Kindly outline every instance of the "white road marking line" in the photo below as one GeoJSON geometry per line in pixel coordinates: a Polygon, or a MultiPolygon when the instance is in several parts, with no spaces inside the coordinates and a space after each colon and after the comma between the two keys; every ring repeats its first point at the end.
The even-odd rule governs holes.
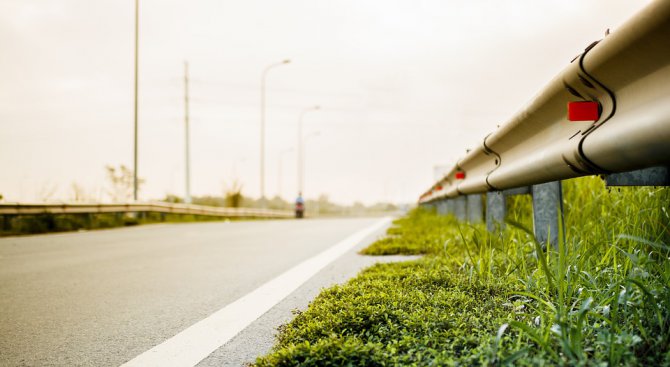
{"type": "Polygon", "coordinates": [[[224,344],[290,294],[323,268],[358,244],[369,235],[388,223],[392,219],[386,217],[369,227],[359,231],[341,241],[318,255],[306,260],[206,318],[194,324],[171,338],[143,353],[126,363],[121,367],[147,367],[151,366],[172,367],[193,367],[214,351],[224,344]]]}

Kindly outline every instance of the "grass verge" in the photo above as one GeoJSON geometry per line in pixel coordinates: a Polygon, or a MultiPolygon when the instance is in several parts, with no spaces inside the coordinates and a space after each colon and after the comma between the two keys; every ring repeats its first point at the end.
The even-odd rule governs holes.
{"type": "Polygon", "coordinates": [[[455,219],[420,210],[396,221],[387,236],[364,250],[364,254],[427,254],[418,261],[373,266],[345,284],[324,290],[304,312],[298,312],[294,320],[281,328],[277,344],[271,353],[256,360],[256,366],[305,366],[474,365],[579,365],[584,366],[623,365],[670,365],[670,201],[670,190],[666,188],[634,188],[607,190],[598,178],[584,178],[564,182],[565,234],[557,248],[543,252],[530,233],[530,201],[526,198],[509,198],[509,226],[501,233],[490,235],[482,225],[459,224],[455,219]]]}

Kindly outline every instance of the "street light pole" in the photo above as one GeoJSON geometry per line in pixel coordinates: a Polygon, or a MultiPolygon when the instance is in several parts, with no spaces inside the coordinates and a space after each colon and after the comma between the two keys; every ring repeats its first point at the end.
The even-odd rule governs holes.
{"type": "Polygon", "coordinates": [[[297,161],[298,183],[298,192],[300,195],[303,191],[303,163],[303,122],[304,115],[308,112],[320,110],[320,106],[316,105],[302,111],[299,117],[298,124],[297,138],[298,152],[297,161]]]}
{"type": "Polygon", "coordinates": [[[185,192],[184,203],[189,204],[191,203],[190,170],[190,142],[189,119],[189,99],[188,84],[189,80],[188,75],[188,63],[186,60],[184,63],[184,87],[185,119],[185,192]]]}
{"type": "Polygon", "coordinates": [[[133,180],[133,197],[134,201],[138,201],[138,93],[139,51],[139,0],[135,0],[135,42],[134,75],[134,157],[133,180]]]}
{"type": "Polygon", "coordinates": [[[290,63],[290,59],[286,59],[280,62],[272,64],[268,66],[263,70],[261,78],[261,113],[260,136],[260,193],[262,205],[264,207],[266,206],[265,199],[265,115],[266,93],[266,77],[269,70],[275,67],[290,63]]]}

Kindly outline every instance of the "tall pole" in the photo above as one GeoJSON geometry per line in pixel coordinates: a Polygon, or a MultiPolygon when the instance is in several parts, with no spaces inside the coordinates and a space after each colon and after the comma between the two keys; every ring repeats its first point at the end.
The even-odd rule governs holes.
{"type": "Polygon", "coordinates": [[[133,180],[133,197],[134,201],[138,201],[138,86],[139,56],[139,0],[135,0],[135,41],[134,86],[134,157],[133,180]]]}
{"type": "Polygon", "coordinates": [[[266,76],[270,69],[281,65],[290,63],[290,59],[286,59],[281,62],[269,65],[263,70],[261,78],[261,113],[260,136],[260,195],[263,208],[266,206],[265,197],[265,116],[266,94],[266,76]]]}
{"type": "Polygon", "coordinates": [[[191,203],[190,178],[190,144],[189,121],[189,111],[188,72],[188,63],[186,60],[184,63],[184,85],[185,119],[185,196],[184,201],[187,205],[191,203]]]}
{"type": "Polygon", "coordinates": [[[297,143],[298,154],[297,161],[298,183],[298,194],[301,194],[303,191],[304,177],[303,168],[304,164],[303,157],[303,119],[304,115],[308,112],[320,110],[320,106],[317,105],[304,110],[303,110],[300,115],[298,122],[297,143]]]}

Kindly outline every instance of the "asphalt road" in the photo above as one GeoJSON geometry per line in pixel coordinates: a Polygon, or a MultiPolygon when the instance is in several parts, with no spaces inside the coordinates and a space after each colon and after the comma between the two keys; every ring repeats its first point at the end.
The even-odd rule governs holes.
{"type": "Polygon", "coordinates": [[[320,253],[355,232],[374,224],[379,218],[289,221],[217,222],[188,224],[154,225],[102,231],[6,238],[0,239],[0,366],[55,365],[118,366],[160,343],[251,291],[297,264],[320,253]]]}

